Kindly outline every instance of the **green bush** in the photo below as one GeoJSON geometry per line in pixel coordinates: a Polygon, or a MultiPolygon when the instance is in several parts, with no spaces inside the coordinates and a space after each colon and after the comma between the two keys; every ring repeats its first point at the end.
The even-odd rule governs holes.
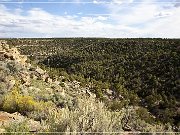
{"type": "Polygon", "coordinates": [[[136,112],[140,119],[141,119],[148,123],[152,123],[155,122],[154,119],[150,113],[151,112],[147,112],[149,111],[145,108],[141,107],[137,109],[136,112]]]}
{"type": "Polygon", "coordinates": [[[61,109],[56,111],[52,110],[50,114],[47,123],[48,126],[49,124],[49,131],[56,132],[103,132],[120,131],[124,131],[122,130],[121,121],[121,113],[117,112],[114,112],[106,111],[103,103],[97,102],[94,99],[90,98],[88,99],[78,99],[76,108],[74,110],[70,110],[67,108],[61,109]],[[86,102],[83,101],[86,100],[86,102]]]}
{"type": "Polygon", "coordinates": [[[7,112],[13,113],[14,112],[19,112],[23,114],[27,114],[25,113],[30,112],[37,110],[41,110],[47,106],[48,106],[48,103],[42,102],[38,102],[33,99],[33,97],[20,94],[20,90],[17,84],[13,87],[13,88],[11,92],[6,94],[3,99],[2,105],[2,109],[7,112]]]}
{"type": "Polygon", "coordinates": [[[27,133],[29,132],[29,128],[27,124],[27,121],[25,120],[21,122],[19,122],[11,123],[9,126],[5,127],[6,135],[12,135],[13,133],[11,132],[17,132],[18,135],[22,135],[26,134],[30,135],[32,133],[27,133]]]}
{"type": "Polygon", "coordinates": [[[98,134],[103,134],[103,132],[123,132],[127,126],[131,131],[152,132],[162,132],[167,131],[171,132],[171,126],[169,125],[165,126],[160,124],[152,125],[139,118],[134,108],[121,109],[120,111],[108,111],[105,107],[103,103],[95,101],[94,99],[90,98],[85,98],[81,99],[78,99],[76,108],[74,110],[70,110],[67,108],[50,110],[48,119],[45,124],[49,126],[47,130],[51,132],[102,132],[98,134]]]}
{"type": "Polygon", "coordinates": [[[0,94],[0,109],[2,109],[3,105],[4,96],[0,94]]]}
{"type": "Polygon", "coordinates": [[[19,112],[24,114],[24,113],[32,111],[35,109],[36,102],[34,101],[32,97],[28,96],[24,96],[20,94],[19,93],[15,88],[11,93],[7,94],[4,98],[3,105],[3,110],[11,113],[15,112],[19,112]]]}
{"type": "Polygon", "coordinates": [[[116,100],[112,101],[108,104],[108,108],[113,111],[117,111],[120,110],[125,106],[126,102],[127,101],[121,100],[123,101],[114,101],[116,100]]]}

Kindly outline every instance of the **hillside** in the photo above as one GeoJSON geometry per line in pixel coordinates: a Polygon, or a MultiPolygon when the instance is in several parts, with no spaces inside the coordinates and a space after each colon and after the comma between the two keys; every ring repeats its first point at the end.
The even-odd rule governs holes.
{"type": "MultiPolygon", "coordinates": [[[[1,111],[11,113],[18,112],[26,118],[41,123],[41,129],[35,129],[38,131],[47,131],[98,132],[147,131],[171,131],[174,125],[174,130],[178,131],[179,105],[179,44],[180,40],[144,39],[8,39],[7,43],[11,46],[10,49],[7,44],[1,42],[1,55],[0,59],[1,65],[1,83],[1,111]],[[28,62],[24,55],[28,55],[28,62]],[[23,54],[19,54],[18,50],[23,54]],[[18,49],[11,47],[17,47],[18,49]]],[[[29,125],[23,123],[20,127],[29,125]]]]}
{"type": "Polygon", "coordinates": [[[106,101],[109,97],[112,98],[112,95],[107,97],[108,93],[113,93],[113,98],[114,98],[121,102],[116,106],[110,107],[113,109],[119,109],[123,106],[127,105],[140,105],[146,108],[157,117],[157,119],[165,123],[169,122],[175,125],[179,125],[179,110],[180,104],[179,100],[180,90],[180,84],[179,80],[180,71],[179,67],[180,63],[180,40],[176,39],[101,39],[79,38],[69,38],[65,39],[29,39],[8,40],[9,44],[14,45],[17,43],[19,48],[23,54],[29,55],[31,59],[43,64],[46,68],[50,66],[51,73],[63,75],[63,71],[67,72],[71,79],[77,79],[86,84],[92,84],[92,91],[101,99],[106,101]],[[107,93],[106,89],[111,89],[107,93]]]}

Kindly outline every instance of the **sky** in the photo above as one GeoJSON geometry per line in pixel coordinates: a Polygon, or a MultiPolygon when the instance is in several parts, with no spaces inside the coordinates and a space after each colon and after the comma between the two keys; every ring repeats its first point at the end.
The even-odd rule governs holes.
{"type": "Polygon", "coordinates": [[[180,38],[180,0],[0,0],[0,38],[38,37],[38,38],[61,37],[96,37],[119,38],[180,38]]]}

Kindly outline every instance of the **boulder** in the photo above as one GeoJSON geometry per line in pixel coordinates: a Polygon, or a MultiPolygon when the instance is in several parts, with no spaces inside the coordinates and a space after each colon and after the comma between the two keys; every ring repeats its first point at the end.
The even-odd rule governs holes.
{"type": "Polygon", "coordinates": [[[8,50],[8,52],[17,56],[21,55],[20,54],[17,48],[12,48],[8,50]]]}
{"type": "Polygon", "coordinates": [[[41,78],[42,78],[43,81],[47,81],[45,80],[50,77],[49,76],[46,72],[45,74],[43,74],[41,78]]]}
{"type": "Polygon", "coordinates": [[[11,119],[10,115],[7,114],[9,113],[3,112],[5,113],[1,112],[0,113],[0,127],[5,126],[9,124],[11,119]]]}
{"type": "Polygon", "coordinates": [[[25,65],[27,60],[27,56],[23,55],[20,55],[19,60],[23,66],[24,65],[25,65]]]}
{"type": "Polygon", "coordinates": [[[0,40],[0,50],[5,50],[3,49],[8,50],[9,48],[9,46],[6,41],[2,40],[0,40]]]}
{"type": "Polygon", "coordinates": [[[17,48],[9,48],[9,45],[5,44],[7,43],[3,41],[0,41],[0,53],[1,59],[2,57],[7,59],[14,60],[21,63],[23,65],[25,65],[25,63],[27,60],[27,56],[21,55],[20,54],[20,53],[17,48]]]}
{"type": "Polygon", "coordinates": [[[65,92],[63,88],[62,91],[60,93],[61,96],[64,97],[65,97],[65,92]]]}
{"type": "Polygon", "coordinates": [[[5,79],[5,81],[7,84],[7,91],[10,91],[14,86],[16,82],[14,78],[15,77],[9,76],[8,75],[5,79]]]}
{"type": "Polygon", "coordinates": [[[52,83],[52,79],[48,77],[48,78],[45,79],[45,82],[48,83],[52,83]]]}
{"type": "Polygon", "coordinates": [[[12,49],[8,49],[4,54],[4,57],[7,58],[8,58],[12,60],[16,60],[21,61],[20,55],[21,56],[18,50],[16,49],[18,48],[10,48],[12,49]]]}
{"type": "Polygon", "coordinates": [[[5,52],[4,55],[4,57],[11,60],[15,60],[15,56],[14,58],[13,54],[5,52]]]}
{"type": "Polygon", "coordinates": [[[30,78],[34,79],[35,80],[39,79],[37,78],[39,77],[33,74],[30,74],[30,78]]]}
{"type": "Polygon", "coordinates": [[[30,75],[27,73],[22,73],[21,75],[21,79],[22,83],[26,85],[27,86],[31,85],[30,84],[30,75]]]}
{"type": "Polygon", "coordinates": [[[7,131],[3,128],[0,128],[0,133],[3,133],[7,131]]]}
{"type": "Polygon", "coordinates": [[[37,132],[41,129],[41,125],[39,121],[35,121],[31,119],[27,122],[27,124],[29,128],[29,132],[37,132]]]}
{"type": "Polygon", "coordinates": [[[82,93],[86,94],[86,88],[82,88],[81,91],[82,93]]]}
{"type": "Polygon", "coordinates": [[[3,49],[2,45],[1,44],[0,42],[0,51],[4,50],[3,49]]]}
{"type": "Polygon", "coordinates": [[[27,68],[29,71],[32,65],[30,63],[26,63],[27,68]]]}
{"type": "Polygon", "coordinates": [[[38,67],[37,67],[35,71],[41,75],[45,74],[45,71],[42,69],[38,67]]]}
{"type": "Polygon", "coordinates": [[[87,94],[91,97],[96,98],[96,94],[95,94],[91,92],[87,89],[86,90],[86,94],[87,94]]]}
{"type": "Polygon", "coordinates": [[[109,95],[112,95],[113,93],[113,91],[109,89],[106,89],[106,93],[109,95]]]}
{"type": "Polygon", "coordinates": [[[31,67],[30,66],[29,71],[35,71],[37,69],[33,67],[31,67]]]}
{"type": "MultiPolygon", "coordinates": [[[[1,50],[1,48],[0,48],[0,55],[4,54],[5,53],[5,50],[1,50]]],[[[1,46],[0,46],[1,47],[1,46]]]]}
{"type": "MultiPolygon", "coordinates": [[[[0,62],[0,70],[7,70],[7,64],[3,62],[0,62]]],[[[0,57],[0,59],[1,59],[1,58],[0,57]]]]}
{"type": "Polygon", "coordinates": [[[60,81],[57,81],[57,80],[53,82],[55,85],[59,85],[60,83],[60,81]]]}

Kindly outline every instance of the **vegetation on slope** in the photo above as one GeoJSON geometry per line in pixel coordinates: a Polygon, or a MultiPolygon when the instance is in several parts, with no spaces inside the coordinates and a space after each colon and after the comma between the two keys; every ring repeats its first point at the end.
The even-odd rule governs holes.
{"type": "Polygon", "coordinates": [[[52,75],[65,75],[70,79],[80,80],[86,85],[91,86],[91,91],[95,93],[97,97],[103,100],[113,110],[118,110],[128,105],[140,105],[147,108],[151,113],[155,115],[157,119],[165,123],[170,122],[171,124],[179,126],[179,110],[180,104],[179,100],[180,90],[180,80],[179,82],[180,74],[180,40],[176,39],[90,39],[78,38],[76,39],[33,39],[29,40],[25,39],[12,39],[7,42],[12,45],[18,45],[18,46],[23,54],[29,55],[32,60],[39,61],[39,63],[44,64],[46,69],[49,70],[52,75]],[[112,95],[107,94],[108,89],[113,91],[112,95]]]}

